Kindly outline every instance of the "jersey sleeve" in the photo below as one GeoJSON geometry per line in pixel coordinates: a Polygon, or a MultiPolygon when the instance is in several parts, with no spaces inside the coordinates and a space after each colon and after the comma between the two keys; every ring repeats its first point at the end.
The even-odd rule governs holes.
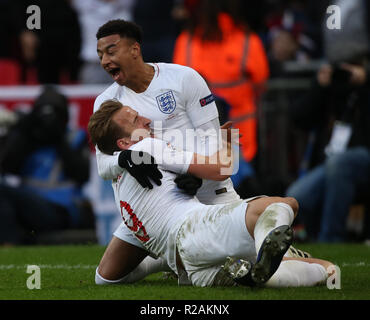
{"type": "Polygon", "coordinates": [[[153,138],[146,138],[132,146],[131,149],[133,150],[146,152],[153,156],[159,168],[163,170],[181,174],[186,173],[192,161],[194,153],[176,148],[169,143],[159,139],[153,138]]]}
{"type": "Polygon", "coordinates": [[[207,122],[219,117],[218,116],[218,112],[213,94],[212,94],[205,81],[198,72],[190,68],[186,68],[185,77],[184,75],[182,89],[184,96],[185,102],[186,112],[192,123],[195,128],[196,128],[207,122]]]}
{"type": "MultiPolygon", "coordinates": [[[[96,152],[96,156],[98,172],[99,176],[105,180],[111,180],[115,179],[118,175],[122,173],[124,169],[118,165],[118,159],[119,153],[115,153],[114,155],[110,155],[103,153],[95,146],[96,152]]],[[[103,95],[99,95],[96,99],[94,105],[94,112],[98,110],[103,102],[109,98],[103,95]]]]}
{"type": "Polygon", "coordinates": [[[96,154],[97,166],[99,176],[105,180],[111,180],[116,179],[118,175],[122,173],[124,169],[119,166],[118,164],[118,160],[119,152],[117,152],[113,155],[108,155],[102,152],[95,146],[96,150],[96,154]]]}

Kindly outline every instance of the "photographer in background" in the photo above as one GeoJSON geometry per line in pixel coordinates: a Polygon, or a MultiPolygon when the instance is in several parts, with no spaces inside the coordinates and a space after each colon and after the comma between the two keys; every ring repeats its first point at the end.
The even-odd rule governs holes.
{"type": "Polygon", "coordinates": [[[346,240],[346,221],[350,207],[357,194],[369,190],[370,178],[370,115],[369,92],[370,74],[367,65],[365,57],[353,61],[321,66],[310,92],[299,102],[291,107],[290,115],[295,125],[313,132],[315,136],[315,142],[312,147],[309,170],[288,188],[286,194],[295,197],[300,204],[300,220],[303,224],[310,239],[322,242],[338,242],[346,240]]]}
{"type": "Polygon", "coordinates": [[[46,87],[43,92],[36,100],[32,111],[19,119],[17,123],[10,130],[0,151],[0,165],[1,173],[5,176],[11,174],[17,176],[20,182],[17,186],[5,183],[6,179],[0,183],[0,244],[23,244],[30,240],[30,235],[37,236],[39,232],[66,229],[80,226],[83,218],[83,209],[86,202],[82,194],[82,185],[89,179],[89,151],[86,132],[82,130],[72,131],[67,129],[68,117],[68,101],[64,96],[51,87],[46,87]]]}
{"type": "Polygon", "coordinates": [[[370,178],[370,68],[369,64],[370,6],[366,0],[329,0],[326,5],[337,5],[340,9],[341,20],[339,29],[327,28],[326,16],[322,22],[323,45],[328,63],[320,68],[308,93],[290,107],[290,116],[293,124],[310,131],[309,139],[298,180],[289,187],[286,194],[295,197],[300,204],[299,222],[303,224],[308,235],[308,240],[317,240],[321,242],[336,242],[348,240],[347,221],[351,205],[359,198],[370,191],[370,178]]]}

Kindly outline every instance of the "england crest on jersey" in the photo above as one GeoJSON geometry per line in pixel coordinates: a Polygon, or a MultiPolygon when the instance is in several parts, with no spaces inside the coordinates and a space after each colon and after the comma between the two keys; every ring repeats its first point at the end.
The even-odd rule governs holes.
{"type": "Polygon", "coordinates": [[[171,113],[175,110],[176,106],[176,101],[175,99],[172,91],[168,91],[156,97],[157,103],[160,110],[162,112],[166,114],[170,114],[171,113]]]}

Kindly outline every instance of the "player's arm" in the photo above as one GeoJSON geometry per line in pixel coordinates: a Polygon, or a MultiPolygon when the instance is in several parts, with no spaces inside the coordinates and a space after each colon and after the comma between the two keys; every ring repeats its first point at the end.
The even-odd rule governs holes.
{"type": "Polygon", "coordinates": [[[229,125],[226,136],[222,142],[222,148],[216,152],[209,156],[203,155],[198,153],[194,153],[192,162],[189,166],[187,172],[199,178],[219,181],[224,180],[230,177],[232,173],[232,165],[234,161],[233,156],[232,140],[236,137],[232,137],[231,124],[230,122],[229,125]]]}
{"type": "Polygon", "coordinates": [[[186,68],[184,74],[182,81],[182,96],[183,102],[185,106],[187,115],[191,121],[195,129],[199,129],[205,124],[211,122],[216,119],[218,120],[218,112],[214,97],[207,85],[206,81],[202,78],[200,74],[194,70],[190,68],[186,68]]]}
{"type": "Polygon", "coordinates": [[[229,147],[230,153],[227,148],[224,148],[214,154],[210,156],[205,156],[195,153],[194,152],[193,160],[188,169],[187,172],[199,178],[218,181],[224,180],[230,177],[232,173],[232,165],[233,161],[232,156],[232,149],[229,147]]]}
{"type": "Polygon", "coordinates": [[[146,146],[147,150],[145,151],[154,150],[152,154],[155,158],[160,159],[159,165],[161,169],[174,172],[174,173],[183,174],[187,173],[202,179],[217,180],[224,180],[230,176],[232,172],[233,154],[231,144],[231,137],[226,144],[226,141],[220,150],[209,156],[205,156],[194,152],[177,149],[164,141],[157,139],[146,140],[144,145],[142,142],[141,146],[146,146]],[[151,142],[154,145],[150,145],[151,142]]]}
{"type": "Polygon", "coordinates": [[[137,163],[131,159],[136,158],[141,158],[146,156],[141,154],[133,155],[135,153],[139,153],[139,151],[124,150],[116,153],[113,155],[108,155],[100,151],[96,145],[96,153],[99,175],[104,179],[108,179],[113,180],[126,169],[140,184],[144,188],[148,187],[150,189],[154,188],[150,180],[151,178],[157,185],[161,185],[161,181],[162,175],[158,168],[154,158],[147,155],[146,159],[150,157],[150,161],[137,163]]]}
{"type": "Polygon", "coordinates": [[[99,150],[97,146],[95,146],[96,152],[97,167],[99,176],[106,180],[111,180],[116,179],[118,175],[122,173],[124,169],[119,166],[118,163],[118,159],[119,153],[115,153],[114,155],[109,155],[104,153],[99,150]]]}
{"type": "Polygon", "coordinates": [[[189,67],[183,79],[182,92],[187,115],[191,121],[197,133],[198,144],[202,147],[200,149],[195,152],[207,155],[215,152],[220,148],[218,138],[220,129],[227,129],[229,124],[223,124],[220,128],[219,116],[215,98],[211,92],[205,80],[194,70],[189,67]]]}
{"type": "MultiPolygon", "coordinates": [[[[205,81],[195,70],[188,68],[184,74],[182,89],[182,97],[186,110],[187,115],[191,121],[194,127],[197,131],[198,142],[194,145],[201,147],[194,152],[206,155],[214,153],[219,149],[217,143],[217,134],[220,128],[217,108],[212,95],[205,81]]],[[[175,181],[179,189],[190,195],[195,195],[197,191],[202,185],[202,180],[189,173],[178,175],[175,181]]]]}

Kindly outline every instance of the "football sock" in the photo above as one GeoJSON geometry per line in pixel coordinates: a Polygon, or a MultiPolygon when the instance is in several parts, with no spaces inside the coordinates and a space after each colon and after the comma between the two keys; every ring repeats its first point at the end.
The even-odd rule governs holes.
{"type": "Polygon", "coordinates": [[[95,277],[95,283],[100,285],[101,284],[107,284],[128,283],[132,283],[140,280],[144,278],[148,275],[162,271],[169,271],[171,270],[165,260],[161,258],[155,259],[149,256],[148,255],[135,269],[125,276],[119,279],[113,280],[104,279],[99,273],[97,267],[95,277]]]}
{"type": "Polygon", "coordinates": [[[291,260],[285,260],[287,261],[282,261],[279,267],[272,277],[265,283],[265,287],[294,287],[313,286],[325,283],[325,282],[328,277],[328,275],[325,269],[321,264],[304,262],[305,261],[291,260]]]}
{"type": "Polygon", "coordinates": [[[257,255],[263,242],[267,235],[274,229],[280,226],[285,225],[291,225],[294,219],[294,213],[292,208],[288,204],[280,202],[270,204],[270,205],[266,207],[265,211],[260,215],[256,223],[254,231],[254,236],[255,242],[256,252],[257,255]]]}

